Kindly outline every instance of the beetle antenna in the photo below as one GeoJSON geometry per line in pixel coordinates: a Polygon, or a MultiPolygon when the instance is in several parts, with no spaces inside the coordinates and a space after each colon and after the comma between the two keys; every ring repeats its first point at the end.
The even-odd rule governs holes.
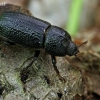
{"type": "Polygon", "coordinates": [[[88,41],[86,41],[82,43],[78,46],[78,48],[85,44],[87,44],[88,41]]]}
{"type": "MultiPolygon", "coordinates": [[[[88,41],[86,41],[82,43],[78,46],[78,48],[85,44],[87,44],[88,41]]],[[[75,58],[77,58],[78,60],[82,60],[76,55],[78,54],[75,54],[75,58]]],[[[78,52],[79,54],[79,51],[78,52]]]]}

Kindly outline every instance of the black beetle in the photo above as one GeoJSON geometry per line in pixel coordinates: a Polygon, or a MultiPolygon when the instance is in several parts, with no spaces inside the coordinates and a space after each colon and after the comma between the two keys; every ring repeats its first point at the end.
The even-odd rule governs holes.
{"type": "Polygon", "coordinates": [[[10,11],[11,12],[3,12],[0,16],[0,35],[8,40],[8,41],[13,42],[17,44],[29,47],[36,48],[36,52],[35,53],[32,62],[26,67],[29,68],[38,57],[40,52],[41,51],[39,50],[44,48],[46,53],[50,54],[52,58],[52,61],[54,68],[59,76],[61,77],[58,70],[56,65],[56,61],[55,56],[63,56],[67,55],[71,56],[75,55],[79,52],[78,47],[71,39],[70,35],[64,30],[63,29],[56,26],[54,26],[47,22],[37,18],[23,13],[10,11]]]}
{"type": "Polygon", "coordinates": [[[19,44],[24,46],[31,47],[38,49],[40,49],[44,48],[47,53],[54,56],[65,56],[66,54],[70,56],[75,55],[77,54],[79,50],[78,51],[78,46],[72,41],[70,36],[67,32],[60,28],[56,26],[53,26],[49,23],[40,19],[30,16],[27,15],[22,13],[16,12],[5,12],[0,15],[0,35],[15,43],[19,44]]]}

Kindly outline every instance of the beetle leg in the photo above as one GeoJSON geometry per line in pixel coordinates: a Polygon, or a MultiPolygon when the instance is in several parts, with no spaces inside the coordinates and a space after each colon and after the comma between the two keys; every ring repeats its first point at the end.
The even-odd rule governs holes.
{"type": "Polygon", "coordinates": [[[13,45],[17,44],[11,41],[7,41],[6,40],[7,44],[13,45]]]}
{"type": "Polygon", "coordinates": [[[36,61],[40,53],[40,50],[36,50],[33,58],[29,65],[24,69],[27,69],[33,65],[31,64],[35,63],[33,62],[36,61]]]}
{"type": "Polygon", "coordinates": [[[6,38],[4,39],[5,38],[0,38],[0,42],[4,43],[8,45],[14,45],[16,44],[12,41],[7,40],[6,38]]]}
{"type": "Polygon", "coordinates": [[[57,68],[56,64],[56,60],[55,56],[51,56],[52,60],[52,62],[54,69],[56,72],[58,76],[61,81],[65,82],[65,80],[60,74],[58,69],[57,68]]]}
{"type": "Polygon", "coordinates": [[[21,71],[20,73],[21,77],[21,81],[24,83],[25,83],[28,77],[29,71],[27,69],[31,67],[35,60],[37,60],[38,57],[40,53],[40,50],[36,50],[34,54],[34,58],[33,56],[32,59],[28,66],[21,71]]]}

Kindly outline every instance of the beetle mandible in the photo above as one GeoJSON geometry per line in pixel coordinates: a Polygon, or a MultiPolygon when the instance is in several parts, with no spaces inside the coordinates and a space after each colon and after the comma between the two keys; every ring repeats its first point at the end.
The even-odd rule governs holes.
{"type": "Polygon", "coordinates": [[[56,61],[55,56],[60,56],[62,57],[66,55],[72,56],[77,54],[79,52],[78,48],[80,47],[78,46],[71,40],[71,36],[69,35],[67,31],[63,30],[63,29],[56,26],[50,24],[50,23],[32,16],[30,16],[26,14],[19,12],[10,11],[8,12],[3,12],[0,16],[0,36],[4,37],[5,38],[11,42],[13,42],[17,44],[29,47],[35,48],[36,49],[32,62],[25,68],[29,68],[38,57],[41,49],[45,49],[45,52],[51,55],[52,61],[53,66],[59,77],[62,78],[60,75],[56,65],[56,61]]]}

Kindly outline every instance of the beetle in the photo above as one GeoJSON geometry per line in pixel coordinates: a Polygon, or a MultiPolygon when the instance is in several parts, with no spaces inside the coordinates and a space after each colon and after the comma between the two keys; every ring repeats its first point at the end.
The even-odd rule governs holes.
{"type": "Polygon", "coordinates": [[[25,68],[28,69],[38,57],[41,49],[45,49],[45,52],[51,55],[52,61],[53,66],[57,74],[60,78],[62,78],[59,73],[59,70],[57,69],[55,56],[59,56],[62,57],[66,55],[72,56],[77,54],[80,51],[78,50],[79,46],[78,46],[72,41],[71,37],[68,32],[59,27],[52,25],[48,22],[32,16],[30,16],[26,14],[20,12],[8,11],[0,14],[0,36],[5,38],[9,41],[16,44],[22,45],[28,47],[34,48],[36,49],[32,62],[25,68]]]}

